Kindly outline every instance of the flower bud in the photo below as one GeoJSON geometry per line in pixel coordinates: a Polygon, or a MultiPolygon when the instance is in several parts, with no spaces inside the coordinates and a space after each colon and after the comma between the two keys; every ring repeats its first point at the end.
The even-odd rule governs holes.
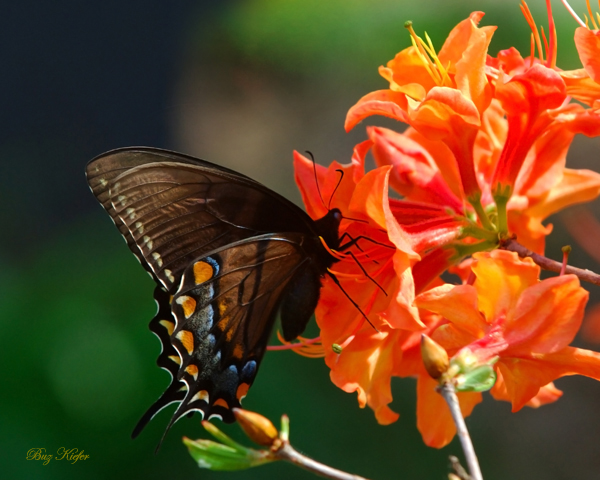
{"type": "Polygon", "coordinates": [[[270,447],[279,436],[278,431],[268,419],[257,413],[242,409],[234,408],[233,412],[240,426],[249,438],[259,445],[270,447]]]}
{"type": "Polygon", "coordinates": [[[443,347],[442,347],[425,334],[422,334],[421,339],[421,352],[424,365],[427,372],[433,379],[437,379],[448,370],[449,365],[449,361],[447,353],[443,347]]]}

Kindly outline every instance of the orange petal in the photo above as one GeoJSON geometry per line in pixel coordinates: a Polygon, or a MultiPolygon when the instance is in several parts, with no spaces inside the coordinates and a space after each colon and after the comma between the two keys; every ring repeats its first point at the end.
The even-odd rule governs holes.
{"type": "Polygon", "coordinates": [[[391,60],[387,63],[386,67],[380,67],[379,70],[380,75],[390,82],[390,89],[396,92],[401,92],[415,99],[420,100],[425,96],[426,92],[436,85],[428,71],[425,67],[421,58],[416,49],[411,46],[401,51],[391,60]]]}
{"type": "Polygon", "coordinates": [[[460,178],[460,174],[455,157],[446,144],[440,141],[433,141],[428,139],[412,127],[410,127],[404,131],[403,135],[418,143],[421,147],[426,150],[435,163],[446,183],[457,198],[463,198],[464,194],[460,178]]]}
{"type": "Polygon", "coordinates": [[[533,408],[538,408],[541,406],[548,404],[553,403],[559,399],[563,395],[562,391],[555,387],[554,383],[552,382],[542,387],[541,387],[537,395],[527,402],[526,406],[533,408]]]}
{"type": "Polygon", "coordinates": [[[552,214],[572,205],[592,200],[600,194],[600,174],[589,170],[579,169],[581,170],[564,169],[561,181],[549,191],[545,197],[526,211],[529,216],[544,219],[552,214]]]}
{"type": "Polygon", "coordinates": [[[508,315],[504,330],[504,338],[511,345],[504,355],[517,356],[555,352],[564,348],[573,340],[581,324],[589,293],[581,287],[578,278],[573,275],[565,275],[546,279],[528,288],[521,293],[513,315],[508,315]]]}
{"type": "Polygon", "coordinates": [[[537,64],[516,76],[506,83],[502,83],[499,79],[496,84],[496,95],[506,113],[509,126],[507,139],[496,169],[492,185],[494,190],[507,186],[513,188],[516,180],[529,150],[535,141],[553,120],[546,111],[559,107],[566,98],[566,86],[559,74],[553,70],[537,64]]]}
{"type": "MultiPolygon", "coordinates": [[[[524,405],[532,408],[536,408],[557,401],[562,396],[563,392],[555,387],[554,383],[550,382],[539,389],[538,393],[524,405]]],[[[490,393],[494,399],[511,402],[511,400],[509,395],[501,373],[497,369],[497,379],[494,386],[490,391],[490,393]]]]}
{"type": "Polygon", "coordinates": [[[553,231],[553,224],[543,225],[542,220],[537,217],[533,217],[521,211],[508,210],[508,221],[509,231],[517,236],[519,243],[536,253],[543,255],[545,250],[545,238],[553,231]]]}
{"type": "Polygon", "coordinates": [[[427,202],[452,208],[457,212],[462,212],[463,203],[451,190],[445,181],[434,160],[421,145],[407,136],[388,129],[377,127],[369,127],[367,131],[373,143],[373,155],[378,165],[390,165],[394,167],[390,179],[391,186],[402,195],[410,200],[427,202]]]}
{"type": "Polygon", "coordinates": [[[549,354],[536,355],[536,358],[503,358],[497,364],[503,376],[512,405],[512,411],[518,411],[537,395],[541,387],[560,377],[571,375],[584,375],[600,381],[600,353],[572,347],[566,347],[565,349],[549,354]]]}
{"type": "Polygon", "coordinates": [[[584,69],[577,69],[575,70],[559,72],[564,81],[566,86],[567,94],[575,99],[580,101],[585,104],[591,106],[600,98],[600,83],[591,78],[588,72],[584,69]]]}
{"type": "MultiPolygon", "coordinates": [[[[448,406],[442,396],[436,392],[437,382],[425,375],[419,375],[417,382],[417,427],[423,438],[424,443],[430,447],[441,448],[449,444],[456,433],[456,428],[453,421],[448,406]]],[[[475,405],[481,402],[482,398],[481,393],[457,393],[463,417],[470,415],[475,405]]]]}
{"type": "Polygon", "coordinates": [[[574,39],[581,61],[586,71],[595,82],[600,83],[600,31],[595,31],[580,27],[576,29],[574,39]]]}
{"type": "MultiPolygon", "coordinates": [[[[468,44],[464,46],[461,57],[455,64],[456,73],[455,78],[456,86],[462,93],[473,101],[480,113],[484,112],[490,104],[492,97],[492,88],[488,81],[485,68],[488,48],[495,27],[480,29],[476,26],[480,18],[481,11],[470,16],[470,28],[468,44]]],[[[447,42],[444,46],[451,44],[451,42],[447,42]]],[[[446,53],[445,49],[439,54],[446,53]]]]}
{"type": "Polygon", "coordinates": [[[448,284],[427,291],[417,296],[414,303],[420,308],[439,314],[448,320],[458,329],[470,335],[471,337],[478,338],[482,336],[487,325],[485,320],[479,312],[477,296],[477,290],[472,285],[463,285],[455,286],[448,284]]]}
{"type": "Polygon", "coordinates": [[[395,362],[399,361],[396,356],[402,357],[402,350],[397,347],[400,333],[392,331],[378,333],[371,329],[364,331],[353,340],[337,357],[331,366],[331,378],[334,384],[347,392],[358,391],[358,400],[361,407],[368,405],[374,410],[378,423],[386,425],[394,422],[400,417],[387,406],[392,401],[391,386],[391,377],[395,362]]]}
{"type": "Polygon", "coordinates": [[[471,268],[477,279],[474,285],[478,292],[478,308],[485,316],[489,323],[513,310],[522,292],[528,287],[538,283],[540,268],[530,259],[520,259],[516,253],[500,250],[495,250],[488,253],[478,253],[473,256],[476,261],[471,268]]]}
{"type": "Polygon", "coordinates": [[[407,118],[406,112],[407,108],[407,101],[406,96],[402,93],[394,92],[391,90],[378,90],[370,93],[364,96],[348,111],[345,122],[345,128],[348,132],[361,121],[371,115],[380,115],[392,118],[401,121],[406,122],[407,118]]]}

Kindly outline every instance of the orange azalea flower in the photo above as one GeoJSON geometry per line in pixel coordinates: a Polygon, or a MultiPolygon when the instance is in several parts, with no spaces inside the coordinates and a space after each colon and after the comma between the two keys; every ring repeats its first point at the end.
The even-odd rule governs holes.
{"type": "Polygon", "coordinates": [[[444,142],[456,158],[462,186],[468,201],[472,203],[485,227],[490,227],[479,201],[481,194],[474,167],[473,148],[477,134],[481,126],[481,115],[491,103],[493,91],[485,71],[487,49],[495,27],[476,27],[484,13],[476,12],[453,29],[437,56],[430,43],[425,43],[410,29],[414,45],[402,51],[384,67],[380,67],[380,73],[390,84],[390,89],[373,92],[363,97],[348,112],[345,126],[348,131],[366,117],[375,114],[388,116],[409,124],[430,140],[438,140],[444,142]]]}
{"type": "Polygon", "coordinates": [[[574,40],[581,60],[583,65],[582,69],[564,72],[560,72],[567,86],[567,93],[576,99],[590,106],[595,110],[600,109],[600,35],[599,24],[596,20],[588,2],[587,4],[591,22],[594,29],[590,29],[588,24],[580,19],[567,2],[563,0],[565,5],[581,27],[576,29],[574,40]]]}
{"type": "MultiPolygon", "coordinates": [[[[562,393],[550,383],[559,377],[578,374],[600,380],[600,353],[568,346],[575,336],[582,322],[588,292],[581,288],[576,276],[566,275],[539,280],[539,267],[529,259],[519,259],[515,253],[499,250],[474,255],[472,270],[476,279],[473,285],[445,285],[434,288],[417,296],[415,304],[441,316],[448,322],[433,331],[432,338],[445,348],[454,360],[480,365],[498,359],[494,366],[498,379],[491,393],[495,398],[512,402],[514,412],[526,405],[537,406],[557,400],[562,393]]],[[[439,412],[430,410],[439,400],[430,380],[420,377],[423,388],[418,389],[419,417],[419,428],[429,446],[442,447],[452,440],[454,431],[449,418],[440,419],[439,412]]],[[[470,410],[480,399],[480,393],[463,394],[463,413],[470,410]]]]}
{"type": "MultiPolygon", "coordinates": [[[[368,94],[349,110],[345,127],[349,129],[368,116],[377,114],[392,117],[412,126],[402,135],[383,129],[370,128],[368,132],[378,165],[394,165],[390,183],[408,199],[449,206],[458,215],[471,216],[474,209],[483,227],[492,232],[516,234],[520,242],[533,251],[543,253],[545,236],[552,230],[541,223],[551,214],[570,205],[591,200],[600,193],[600,175],[590,171],[564,169],[566,153],[574,136],[579,132],[589,136],[600,136],[600,116],[578,104],[570,104],[565,80],[554,66],[557,42],[552,22],[547,60],[523,59],[515,49],[501,51],[496,59],[485,55],[494,28],[476,26],[483,14],[476,12],[455,27],[438,55],[418,38],[414,46],[402,51],[379,72],[390,82],[390,88],[368,94]]],[[[525,3],[523,9],[530,24],[536,28],[525,3]]],[[[535,38],[541,50],[541,42],[535,29],[535,38]]],[[[483,242],[481,250],[493,248],[483,242]]]]}
{"type": "MultiPolygon", "coordinates": [[[[555,120],[555,126],[535,141],[534,146],[527,155],[523,166],[515,184],[513,196],[507,206],[507,217],[508,231],[516,234],[520,243],[540,254],[544,253],[545,237],[552,231],[552,226],[544,226],[542,222],[551,215],[571,205],[592,200],[600,193],[600,174],[587,170],[576,170],[565,168],[567,151],[575,134],[573,129],[574,121],[566,111],[555,120]]],[[[378,166],[393,165],[389,184],[407,199],[435,205],[446,205],[458,215],[468,217],[471,211],[460,186],[459,176],[453,162],[453,156],[443,143],[429,141],[410,127],[402,134],[379,127],[370,127],[366,130],[373,144],[372,151],[378,166]]],[[[492,179],[507,133],[507,120],[503,117],[501,108],[495,103],[483,114],[485,128],[479,131],[474,150],[476,172],[482,186],[482,203],[486,211],[494,212],[495,206],[492,191],[492,179]]],[[[480,245],[491,249],[496,243],[480,245]]]]}
{"type": "Polygon", "coordinates": [[[344,218],[338,231],[343,244],[361,237],[354,245],[340,251],[340,261],[334,264],[331,270],[346,293],[328,275],[324,279],[316,315],[327,365],[331,368],[331,380],[346,392],[358,391],[360,406],[367,404],[375,411],[378,422],[386,424],[395,421],[398,416],[386,406],[391,402],[390,380],[394,366],[402,357],[401,342],[413,332],[427,328],[413,303],[415,294],[433,281],[447,268],[452,251],[444,251],[442,247],[457,238],[463,225],[443,208],[414,202],[402,202],[388,198],[389,167],[379,168],[364,174],[364,157],[372,143],[367,141],[356,147],[351,164],[341,165],[334,161],[327,170],[295,152],[296,179],[309,215],[315,219],[323,217],[329,208],[339,208],[344,218]],[[359,306],[361,311],[347,299],[346,294],[359,306]],[[346,255],[349,250],[355,256],[346,255]]]}

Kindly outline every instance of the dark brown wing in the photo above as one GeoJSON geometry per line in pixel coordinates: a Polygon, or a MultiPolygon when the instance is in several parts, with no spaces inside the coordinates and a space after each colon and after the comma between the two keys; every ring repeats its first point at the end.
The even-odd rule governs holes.
{"type": "Polygon", "coordinates": [[[298,232],[313,236],[314,222],[297,206],[250,178],[220,166],[172,152],[147,148],[127,148],[106,153],[92,160],[87,167],[87,178],[93,192],[109,214],[125,238],[130,248],[146,269],[172,294],[179,285],[181,274],[192,260],[214,249],[248,237],[275,232],[298,232]]]}
{"type": "Polygon", "coordinates": [[[304,236],[298,234],[265,235],[240,241],[210,253],[193,261],[184,271],[180,287],[171,301],[172,316],[155,322],[165,353],[174,347],[178,355],[178,371],[166,392],[141,420],[134,433],[139,433],[145,424],[163,407],[174,401],[181,402],[166,430],[182,416],[193,411],[201,411],[204,418],[218,417],[227,422],[235,421],[231,409],[240,406],[240,402],[253,382],[265,350],[279,308],[295,278],[307,271],[314,272],[308,280],[314,283],[317,291],[320,286],[320,277],[313,260],[303,249],[304,236]]]}

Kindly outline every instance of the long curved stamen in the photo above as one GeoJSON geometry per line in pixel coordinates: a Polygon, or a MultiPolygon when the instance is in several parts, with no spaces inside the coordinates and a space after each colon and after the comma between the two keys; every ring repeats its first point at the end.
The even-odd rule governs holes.
{"type": "Polygon", "coordinates": [[[273,351],[291,350],[300,355],[311,358],[319,358],[325,355],[324,347],[322,345],[320,336],[312,339],[308,339],[303,337],[298,337],[298,342],[286,342],[278,329],[277,334],[278,338],[282,343],[282,345],[268,346],[266,350],[273,351]]]}
{"type": "Polygon", "coordinates": [[[345,273],[328,268],[327,271],[337,277],[346,278],[351,278],[358,282],[364,282],[368,280],[369,279],[362,274],[356,273],[345,273]]]}
{"type": "Polygon", "coordinates": [[[410,34],[412,43],[416,50],[419,57],[430,76],[438,86],[451,86],[452,82],[448,74],[446,66],[444,67],[437,56],[430,37],[425,33],[427,44],[414,32],[411,21],[406,21],[405,26],[410,34]]]}
{"type": "Polygon", "coordinates": [[[567,0],[561,0],[563,4],[567,10],[579,25],[584,28],[588,28],[587,27],[586,23],[581,20],[581,18],[580,18],[569,4],[567,0]]]}
{"type": "Polygon", "coordinates": [[[555,23],[553,17],[551,5],[551,0],[546,0],[548,17],[549,37],[550,35],[549,43],[549,47],[547,44],[547,59],[546,66],[550,68],[556,68],[557,52],[557,36],[555,23]]]}
{"type": "MultiPolygon", "coordinates": [[[[539,55],[540,60],[543,62],[544,60],[544,53],[542,48],[541,39],[539,33],[532,14],[526,2],[523,0],[522,1],[520,8],[532,32],[533,37],[535,41],[539,55]]],[[[532,61],[535,54],[532,52],[532,61]]]]}
{"type": "Polygon", "coordinates": [[[530,54],[530,68],[533,67],[534,62],[535,58],[535,41],[533,33],[531,35],[530,54]]]}
{"type": "Polygon", "coordinates": [[[595,30],[599,29],[598,25],[595,20],[594,15],[591,8],[589,0],[586,0],[587,8],[588,12],[590,16],[590,19],[595,30]]]}
{"type": "Polygon", "coordinates": [[[323,246],[330,255],[339,260],[343,260],[347,257],[345,255],[330,248],[325,241],[320,235],[319,238],[323,246]]]}

